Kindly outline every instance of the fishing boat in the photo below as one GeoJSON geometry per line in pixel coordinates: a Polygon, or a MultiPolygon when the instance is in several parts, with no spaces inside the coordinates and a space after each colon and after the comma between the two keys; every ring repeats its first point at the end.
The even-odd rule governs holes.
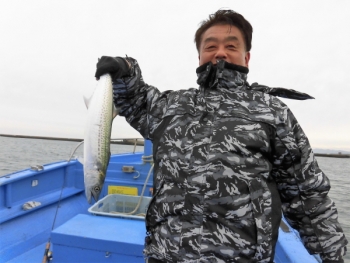
{"type": "MultiPolygon", "coordinates": [[[[108,262],[145,262],[142,251],[144,246],[145,230],[144,214],[152,195],[152,144],[149,140],[144,142],[144,152],[117,154],[111,156],[103,189],[99,201],[90,205],[86,200],[84,190],[83,167],[81,163],[75,159],[68,161],[63,161],[42,165],[35,165],[28,169],[23,170],[0,177],[0,262],[108,262]]],[[[283,219],[279,231],[279,237],[275,254],[275,263],[281,263],[297,262],[308,263],[322,262],[318,255],[310,255],[304,247],[297,232],[283,219]]]]}

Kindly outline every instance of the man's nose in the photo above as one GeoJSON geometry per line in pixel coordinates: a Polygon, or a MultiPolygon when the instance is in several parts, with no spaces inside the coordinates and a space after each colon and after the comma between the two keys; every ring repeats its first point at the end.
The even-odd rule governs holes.
{"type": "Polygon", "coordinates": [[[220,46],[217,51],[215,55],[215,58],[218,59],[225,59],[227,58],[227,54],[226,53],[225,48],[220,46]]]}

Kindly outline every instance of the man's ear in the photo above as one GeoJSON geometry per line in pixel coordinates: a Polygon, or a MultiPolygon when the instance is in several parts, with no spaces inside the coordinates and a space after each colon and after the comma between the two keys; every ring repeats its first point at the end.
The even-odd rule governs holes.
{"type": "Polygon", "coordinates": [[[250,52],[246,52],[245,57],[245,64],[247,65],[244,65],[248,68],[249,68],[250,54],[250,52]]]}

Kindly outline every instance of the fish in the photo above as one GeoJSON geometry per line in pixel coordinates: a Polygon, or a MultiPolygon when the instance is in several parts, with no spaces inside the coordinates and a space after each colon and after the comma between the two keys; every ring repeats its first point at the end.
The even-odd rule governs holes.
{"type": "Polygon", "coordinates": [[[90,99],[84,98],[88,111],[85,129],[84,142],[84,158],[79,160],[83,164],[84,174],[84,181],[86,200],[91,204],[92,197],[97,202],[103,187],[110,158],[110,142],[112,126],[112,122],[119,112],[119,109],[114,106],[113,99],[113,92],[112,79],[109,74],[104,74],[99,79],[95,89],[90,99]]]}

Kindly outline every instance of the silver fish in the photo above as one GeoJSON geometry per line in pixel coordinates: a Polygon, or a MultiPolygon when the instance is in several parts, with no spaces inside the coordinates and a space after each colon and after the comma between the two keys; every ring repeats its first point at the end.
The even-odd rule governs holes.
{"type": "Polygon", "coordinates": [[[90,204],[92,196],[96,202],[98,200],[103,186],[110,157],[110,142],[112,123],[119,110],[115,108],[113,101],[112,80],[110,74],[106,74],[100,77],[94,92],[90,99],[85,98],[85,103],[88,109],[88,113],[85,130],[84,143],[84,160],[82,160],[84,168],[84,181],[86,198],[90,204]]]}

